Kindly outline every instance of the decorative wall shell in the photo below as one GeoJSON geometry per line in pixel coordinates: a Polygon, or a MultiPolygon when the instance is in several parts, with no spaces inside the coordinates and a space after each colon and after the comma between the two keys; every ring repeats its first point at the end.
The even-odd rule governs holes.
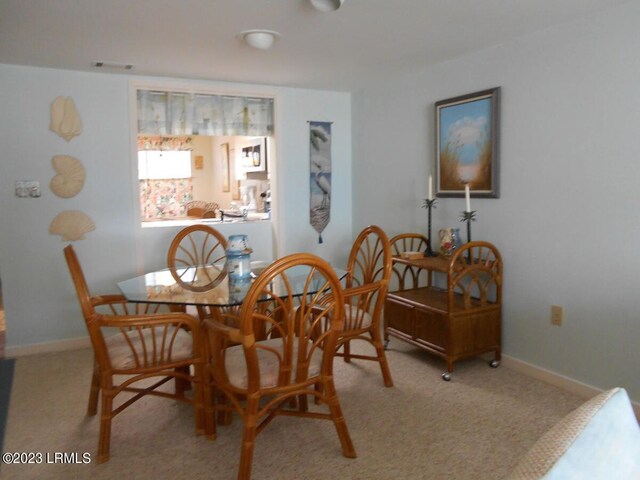
{"type": "Polygon", "coordinates": [[[68,211],[65,211],[57,215],[50,224],[49,231],[50,234],[61,235],[63,241],[72,241],[85,239],[84,234],[89,232],[95,230],[95,225],[92,219],[82,211],[72,210],[68,211]]]}
{"type": "Polygon", "coordinates": [[[74,196],[80,192],[83,187],[85,180],[85,170],[80,160],[74,157],[66,155],[57,155],[52,158],[53,168],[58,174],[53,177],[50,183],[50,189],[58,196],[64,198],[69,198],[74,196]]]}
{"type": "Polygon", "coordinates": [[[82,123],[74,102],[72,98],[59,96],[53,102],[51,106],[51,113],[50,130],[56,133],[67,141],[80,134],[82,130],[82,123]]]}

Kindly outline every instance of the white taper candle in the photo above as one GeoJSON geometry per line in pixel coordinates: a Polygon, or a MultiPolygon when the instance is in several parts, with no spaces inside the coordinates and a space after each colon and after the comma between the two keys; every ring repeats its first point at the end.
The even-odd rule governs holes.
{"type": "Polygon", "coordinates": [[[466,212],[471,212],[470,201],[470,193],[469,184],[465,184],[465,190],[466,208],[466,212]]]}
{"type": "Polygon", "coordinates": [[[432,193],[433,187],[433,182],[432,175],[429,175],[428,188],[428,200],[432,200],[433,198],[433,191],[432,193]]]}

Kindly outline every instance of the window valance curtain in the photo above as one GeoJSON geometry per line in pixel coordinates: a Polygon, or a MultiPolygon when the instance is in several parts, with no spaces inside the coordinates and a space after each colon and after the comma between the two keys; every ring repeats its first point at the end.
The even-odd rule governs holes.
{"type": "Polygon", "coordinates": [[[137,90],[138,116],[138,134],[149,135],[198,135],[221,136],[231,135],[254,136],[269,136],[273,134],[273,99],[219,95],[143,90],[137,90]]]}
{"type": "Polygon", "coordinates": [[[153,151],[167,151],[171,150],[176,151],[193,151],[192,137],[173,137],[151,136],[146,136],[138,135],[138,151],[152,150],[153,151]]]}

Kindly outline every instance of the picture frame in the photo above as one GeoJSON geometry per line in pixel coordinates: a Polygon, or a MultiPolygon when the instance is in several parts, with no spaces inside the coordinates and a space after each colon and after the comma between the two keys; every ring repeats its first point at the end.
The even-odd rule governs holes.
{"type": "Polygon", "coordinates": [[[204,168],[204,157],[201,155],[196,155],[195,158],[194,163],[195,169],[200,170],[204,168]]]}
{"type": "Polygon", "coordinates": [[[267,137],[257,137],[252,139],[251,139],[249,143],[241,148],[241,155],[242,167],[245,172],[263,172],[267,170],[268,153],[267,150],[267,137]]]}
{"type": "Polygon", "coordinates": [[[229,147],[229,143],[222,143],[220,146],[221,152],[220,163],[221,161],[222,183],[222,192],[230,192],[231,179],[230,178],[230,166],[229,147]]]}
{"type": "Polygon", "coordinates": [[[499,198],[499,163],[500,87],[488,89],[435,102],[436,128],[436,197],[464,197],[465,184],[469,184],[471,197],[499,198]]]}

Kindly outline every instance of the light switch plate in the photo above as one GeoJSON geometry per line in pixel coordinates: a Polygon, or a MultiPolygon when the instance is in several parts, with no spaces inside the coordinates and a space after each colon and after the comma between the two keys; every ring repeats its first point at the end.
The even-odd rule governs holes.
{"type": "Polygon", "coordinates": [[[41,191],[39,181],[15,181],[15,195],[20,198],[39,198],[41,195],[41,191]]]}

